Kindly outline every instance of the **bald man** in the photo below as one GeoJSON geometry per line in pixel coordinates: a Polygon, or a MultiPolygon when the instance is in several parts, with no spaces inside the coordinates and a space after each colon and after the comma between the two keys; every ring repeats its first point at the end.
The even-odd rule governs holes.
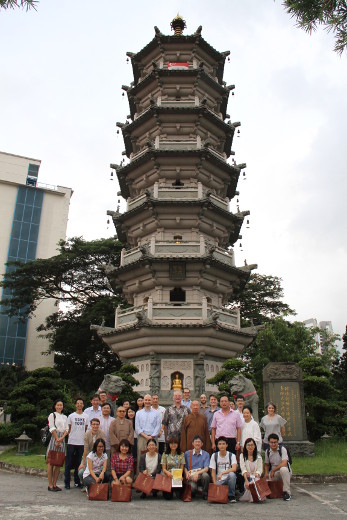
{"type": "Polygon", "coordinates": [[[183,424],[180,445],[181,452],[185,452],[191,448],[193,441],[194,437],[200,436],[203,443],[204,449],[209,453],[211,453],[211,444],[210,437],[208,429],[208,424],[205,415],[200,413],[200,404],[197,400],[191,402],[191,411],[192,413],[185,417],[183,424]]]}

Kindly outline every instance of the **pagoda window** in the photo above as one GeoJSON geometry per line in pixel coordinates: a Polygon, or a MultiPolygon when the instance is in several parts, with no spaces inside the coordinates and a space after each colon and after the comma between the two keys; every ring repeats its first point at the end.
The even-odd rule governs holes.
{"type": "Polygon", "coordinates": [[[182,303],[186,301],[186,295],[185,291],[181,288],[179,287],[175,287],[174,289],[170,291],[170,302],[176,303],[182,303]]]}
{"type": "Polygon", "coordinates": [[[184,186],[184,182],[183,184],[179,179],[175,179],[177,180],[173,183],[172,184],[173,187],[177,189],[179,189],[184,186]]]}

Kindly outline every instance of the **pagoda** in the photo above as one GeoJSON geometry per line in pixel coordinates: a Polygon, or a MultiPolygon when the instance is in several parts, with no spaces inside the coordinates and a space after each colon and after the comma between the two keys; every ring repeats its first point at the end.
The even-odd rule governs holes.
{"type": "Polygon", "coordinates": [[[190,387],[193,397],[216,389],[205,382],[216,373],[225,359],[238,355],[255,337],[255,329],[241,328],[239,309],[231,304],[247,282],[255,265],[236,267],[233,246],[240,237],[240,230],[248,211],[232,213],[229,208],[230,200],[235,197],[240,174],[246,165],[228,161],[234,153],[231,149],[235,132],[240,123],[231,123],[227,110],[229,94],[234,88],[223,81],[224,64],[229,52],[218,52],[201,37],[201,26],[193,35],[184,35],[185,21],[178,15],[171,23],[174,35],[163,35],[156,26],[154,39],[137,53],[127,52],[132,64],[134,80],[131,85],[122,87],[128,97],[130,113],[125,123],[116,123],[122,131],[128,163],[110,165],[116,171],[121,195],[127,201],[126,212],[110,211],[119,240],[125,244],[119,265],[105,267],[111,286],[121,289],[130,307],[116,309],[114,328],[94,327],[103,340],[123,361],[135,364],[139,369],[137,391],[159,393],[162,404],[171,402],[173,388],[190,387]]]}

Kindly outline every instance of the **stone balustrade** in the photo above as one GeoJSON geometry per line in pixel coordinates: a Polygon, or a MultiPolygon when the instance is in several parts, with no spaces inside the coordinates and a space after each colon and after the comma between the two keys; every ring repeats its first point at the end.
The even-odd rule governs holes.
{"type": "Polygon", "coordinates": [[[115,328],[116,330],[133,326],[139,321],[139,315],[153,324],[171,325],[176,323],[183,324],[202,324],[213,319],[218,323],[226,327],[236,329],[240,329],[240,314],[239,309],[234,309],[220,308],[209,305],[205,296],[201,303],[154,303],[151,298],[143,306],[124,309],[117,307],[115,318],[115,328]]]}

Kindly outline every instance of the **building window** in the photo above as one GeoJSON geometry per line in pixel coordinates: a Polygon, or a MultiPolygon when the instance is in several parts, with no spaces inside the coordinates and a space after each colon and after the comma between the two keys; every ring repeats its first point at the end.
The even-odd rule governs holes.
{"type": "MultiPolygon", "coordinates": [[[[42,191],[23,186],[19,186],[17,194],[17,199],[14,214],[10,239],[7,261],[14,261],[19,260],[25,263],[36,258],[36,253],[38,238],[40,220],[44,194],[42,191]]],[[[23,318],[21,322],[14,317],[9,317],[4,314],[0,315],[0,363],[22,365],[24,364],[27,327],[27,319],[24,313],[23,318]]],[[[29,173],[37,177],[39,167],[36,165],[29,165],[29,173]]],[[[3,295],[9,297],[11,294],[8,290],[4,290],[3,295]]],[[[7,266],[6,274],[15,268],[7,266]]]]}
{"type": "Polygon", "coordinates": [[[180,302],[182,303],[186,301],[186,294],[184,290],[181,288],[177,287],[170,291],[170,302],[180,302]]]}

